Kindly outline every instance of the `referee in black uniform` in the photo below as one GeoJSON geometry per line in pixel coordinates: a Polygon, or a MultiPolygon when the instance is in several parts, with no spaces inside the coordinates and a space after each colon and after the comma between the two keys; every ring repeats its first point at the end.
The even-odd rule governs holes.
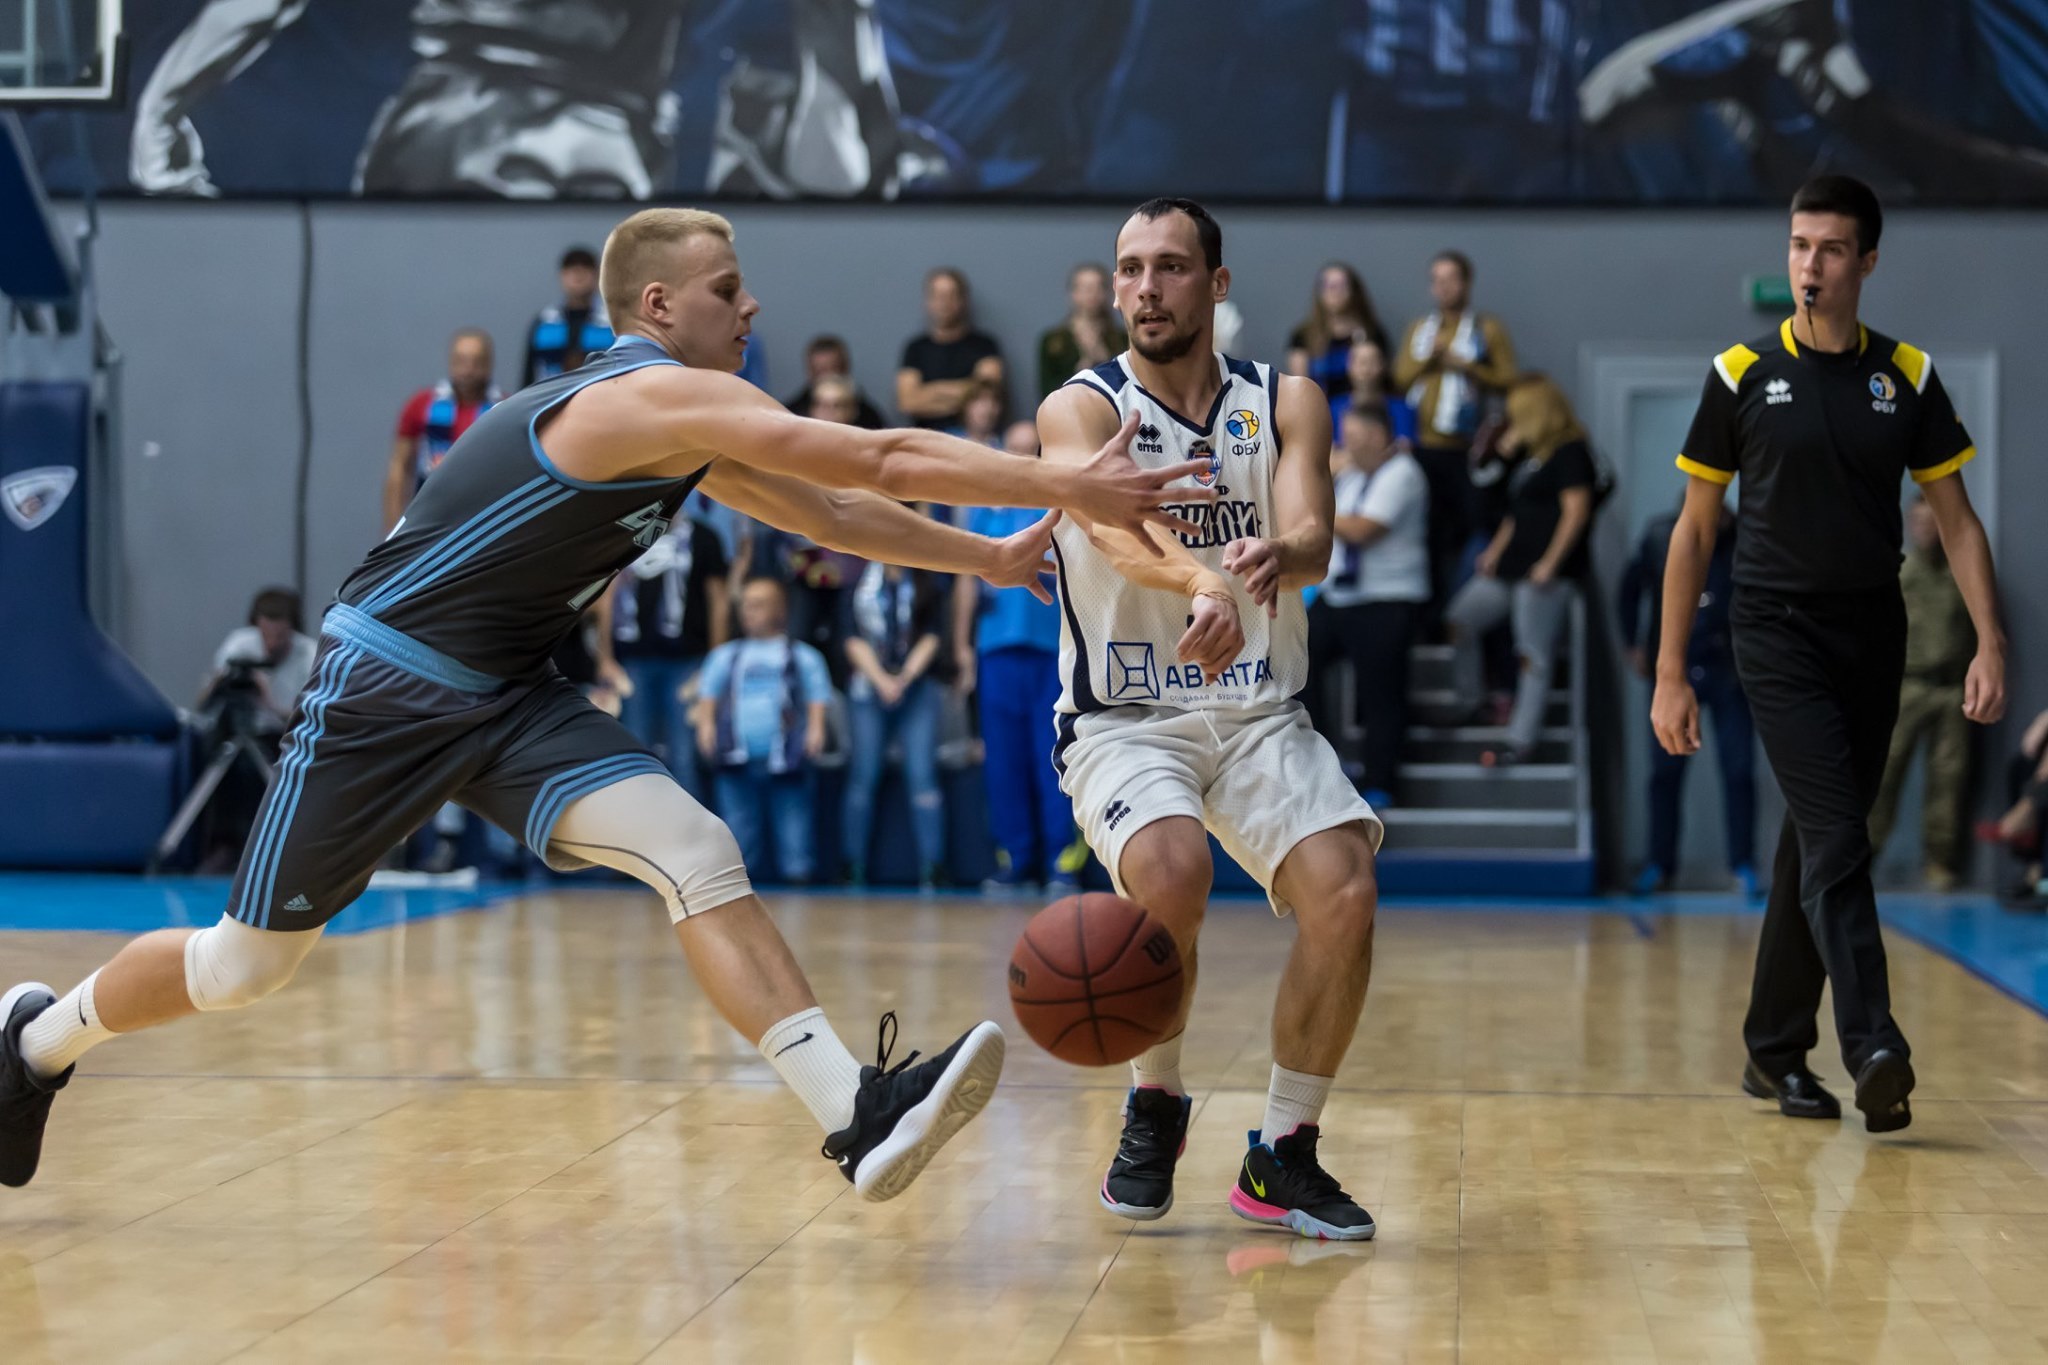
{"type": "Polygon", "coordinates": [[[1988,541],[1957,472],[1976,454],[1927,353],[1862,326],[1857,319],[1861,287],[1877,265],[1882,210],[1870,188],[1848,177],[1822,176],[1803,185],[1792,202],[1789,274],[1803,305],[1775,331],[1717,355],[1678,465],[1691,479],[1668,559],[1652,724],[1666,751],[1686,755],[1700,748],[1700,711],[1682,664],[1715,538],[1726,485],[1740,476],[1732,625],[1738,673],[1787,804],[1744,1028],[1748,1057],[1743,1088],[1795,1117],[1839,1118],[1840,1105],[1807,1067],[1824,982],[1831,981],[1841,1054],[1870,1132],[1893,1131],[1910,1123],[1911,1052],[1892,1012],[1866,832],[1898,709],[1907,628],[1899,586],[1902,474],[1910,472],[1931,507],[1980,642],[1966,681],[1964,714],[1982,725],[2000,720],[2005,708],[2004,652],[1988,541]]]}

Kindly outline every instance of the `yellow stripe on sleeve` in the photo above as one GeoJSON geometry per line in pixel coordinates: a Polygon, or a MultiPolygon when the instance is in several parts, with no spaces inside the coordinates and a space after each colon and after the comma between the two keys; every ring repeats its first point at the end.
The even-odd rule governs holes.
{"type": "Polygon", "coordinates": [[[1918,393],[1924,391],[1931,365],[1931,359],[1927,353],[1907,343],[1901,342],[1896,345],[1892,358],[1894,363],[1907,378],[1918,393]]]}
{"type": "Polygon", "coordinates": [[[1743,375],[1759,358],[1757,353],[1745,345],[1736,345],[1716,356],[1713,366],[1731,392],[1737,392],[1743,375]]]}
{"type": "Polygon", "coordinates": [[[1724,487],[1732,482],[1735,476],[1733,472],[1716,468],[1690,459],[1681,453],[1676,462],[1678,468],[1687,474],[1724,487]]]}
{"type": "Polygon", "coordinates": [[[1937,481],[1957,472],[1977,456],[1976,446],[1972,445],[1950,459],[1932,467],[1910,471],[1916,484],[1925,484],[1937,481]]]}

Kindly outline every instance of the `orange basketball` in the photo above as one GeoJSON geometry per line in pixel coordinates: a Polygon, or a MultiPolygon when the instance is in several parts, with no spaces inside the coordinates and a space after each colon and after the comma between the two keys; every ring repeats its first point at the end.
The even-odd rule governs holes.
{"type": "Polygon", "coordinates": [[[1139,906],[1110,894],[1091,893],[1062,898],[1034,916],[1015,946],[1008,973],[1012,1006],[1021,1025],[1034,1041],[1060,1059],[1077,1065],[1098,1066],[1128,1061],[1162,1038],[1175,1020],[1183,993],[1183,968],[1172,934],[1139,906]]]}

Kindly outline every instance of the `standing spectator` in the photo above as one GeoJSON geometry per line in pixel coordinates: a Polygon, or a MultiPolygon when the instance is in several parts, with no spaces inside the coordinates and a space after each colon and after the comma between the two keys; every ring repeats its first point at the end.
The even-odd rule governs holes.
{"type": "Polygon", "coordinates": [[[1330,399],[1333,430],[1341,435],[1343,414],[1355,403],[1378,404],[1385,410],[1388,426],[1395,440],[1413,451],[1417,436],[1415,410],[1391,385],[1385,350],[1377,343],[1360,338],[1351,344],[1347,365],[1348,386],[1345,392],[1330,399]]]}
{"type": "MultiPolygon", "coordinates": [[[[1051,757],[1055,741],[1054,712],[1061,688],[1059,672],[1060,620],[1057,604],[1039,600],[1027,587],[996,589],[969,575],[956,578],[954,636],[961,691],[977,694],[991,830],[997,847],[997,870],[986,889],[1030,889],[1042,880],[1053,895],[1076,890],[1077,881],[1060,866],[1060,856],[1074,837],[1071,804],[1061,791],[1051,757]]],[[[999,539],[1030,529],[1044,514],[1034,509],[972,508],[965,511],[965,530],[999,539]]],[[[1009,425],[1002,448],[1019,458],[1038,458],[1039,444],[1035,423],[1025,420],[1009,425]]]]}
{"type": "Polygon", "coordinates": [[[814,872],[811,762],[824,750],[831,685],[824,658],[811,646],[790,639],[785,630],[787,608],[783,586],[772,578],[750,580],[742,592],[740,610],[744,639],[725,643],[711,652],[700,675],[695,715],[699,752],[716,767],[717,804],[750,867],[764,866],[768,831],[772,829],[777,866],[785,882],[807,884],[814,872]]]}
{"type": "Polygon", "coordinates": [[[842,639],[853,676],[849,687],[850,755],[844,814],[845,855],[852,884],[865,886],[875,799],[891,743],[900,745],[918,855],[920,887],[930,890],[939,884],[943,873],[945,823],[936,762],[942,686],[929,672],[941,649],[945,611],[943,579],[935,575],[871,562],[851,589],[842,595],[842,639]]]}
{"type": "Polygon", "coordinates": [[[835,335],[826,334],[813,337],[805,350],[806,386],[785,403],[790,411],[802,415],[819,416],[813,410],[816,387],[828,378],[842,381],[854,399],[853,417],[835,416],[824,418],[873,430],[888,427],[886,416],[854,382],[849,349],[844,340],[835,335]]]}
{"type": "Polygon", "coordinates": [[[454,335],[450,344],[446,378],[414,394],[402,408],[388,465],[383,494],[383,531],[387,536],[420,486],[477,418],[504,396],[492,381],[493,347],[490,335],[481,329],[465,328],[454,335]]]}
{"type": "Polygon", "coordinates": [[[1313,378],[1330,398],[1342,397],[1350,392],[1349,354],[1354,341],[1369,341],[1384,352],[1389,341],[1360,275],[1348,264],[1330,263],[1320,270],[1309,313],[1289,336],[1286,366],[1288,373],[1313,378]]]}
{"type": "Polygon", "coordinates": [[[1342,656],[1352,664],[1356,710],[1351,718],[1365,728],[1361,783],[1369,803],[1382,810],[1392,803],[1406,725],[1411,653],[1430,591],[1427,550],[1428,486],[1417,460],[1394,442],[1386,410],[1374,402],[1349,405],[1331,459],[1335,496],[1331,567],[1310,609],[1310,682],[1306,698],[1315,727],[1336,746],[1341,746],[1344,723],[1328,711],[1327,667],[1342,656]]]}
{"type": "Polygon", "coordinates": [[[918,427],[942,429],[958,426],[975,380],[1002,388],[1007,384],[1005,367],[995,339],[973,328],[969,287],[964,274],[952,267],[941,267],[928,274],[923,298],[929,330],[906,343],[897,379],[897,408],[918,427]]]}
{"type": "Polygon", "coordinates": [[[1060,325],[1045,332],[1040,338],[1038,356],[1038,380],[1040,401],[1081,370],[1102,364],[1123,351],[1128,344],[1127,335],[1114,314],[1107,270],[1098,264],[1086,263],[1075,267],[1068,278],[1070,311],[1060,325]]]}
{"type": "Polygon", "coordinates": [[[1912,503],[1905,522],[1910,546],[1899,575],[1907,620],[1905,666],[1898,715],[1870,823],[1870,844],[1880,854],[1892,829],[1907,771],[1924,738],[1928,745],[1922,827],[1923,872],[1929,890],[1951,891],[1958,882],[1969,780],[1969,723],[1964,711],[1964,686],[1977,643],[1968,608],[1945,556],[1933,510],[1922,497],[1912,503]]]}
{"type": "Polygon", "coordinates": [[[719,535],[704,522],[682,517],[620,577],[598,603],[597,669],[624,697],[620,721],[638,739],[663,758],[681,785],[701,800],[704,792],[697,762],[688,686],[710,651],[727,641],[730,625],[729,565],[719,535]]]}
{"type": "Polygon", "coordinates": [[[1477,561],[1477,574],[1458,591],[1446,614],[1453,646],[1453,681],[1459,707],[1471,711],[1482,702],[1481,637],[1503,621],[1511,620],[1519,673],[1506,746],[1481,756],[1489,767],[1525,761],[1535,746],[1547,704],[1558,639],[1564,631],[1574,591],[1590,569],[1586,532],[1591,520],[1597,473],[1584,432],[1559,387],[1541,375],[1529,375],[1518,381],[1507,397],[1507,425],[1501,445],[1517,459],[1509,478],[1509,514],[1477,561]]]}
{"type": "Polygon", "coordinates": [[[1456,586],[1458,566],[1474,530],[1467,459],[1483,421],[1516,375],[1515,356],[1506,329],[1497,319],[1474,311],[1469,304],[1474,270],[1467,256],[1447,250],[1432,258],[1429,285],[1435,309],[1410,325],[1394,363],[1394,385],[1405,392],[1418,417],[1417,454],[1430,481],[1432,493],[1431,549],[1434,593],[1440,601],[1456,586]]]}
{"type": "Polygon", "coordinates": [[[598,288],[598,261],[589,247],[575,246],[564,253],[558,270],[563,301],[540,311],[528,327],[521,385],[526,386],[580,367],[588,356],[608,349],[615,340],[598,288]]]}
{"type": "MultiPolygon", "coordinates": [[[[1712,715],[1723,796],[1728,865],[1743,895],[1752,900],[1760,893],[1753,859],[1756,813],[1753,718],[1735,670],[1730,613],[1733,596],[1736,526],[1733,511],[1723,508],[1720,531],[1688,645],[1686,670],[1704,709],[1712,715]]],[[[1678,516],[1675,511],[1652,518],[1621,581],[1617,596],[1621,639],[1635,674],[1653,681],[1661,642],[1663,577],[1678,516]]],[[[1677,871],[1684,777],[1690,756],[1669,754],[1653,742],[1651,753],[1649,853],[1635,884],[1637,894],[1648,895],[1666,889],[1677,871]]]]}

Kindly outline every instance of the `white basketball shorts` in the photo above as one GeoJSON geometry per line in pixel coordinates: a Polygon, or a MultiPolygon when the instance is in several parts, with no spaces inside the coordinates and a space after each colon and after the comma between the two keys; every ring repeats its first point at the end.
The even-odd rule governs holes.
{"type": "Polygon", "coordinates": [[[1277,916],[1292,912],[1274,890],[1274,878],[1288,854],[1309,836],[1354,822],[1363,823],[1376,854],[1384,837],[1383,823],[1346,777],[1336,752],[1312,727],[1300,702],[1289,701],[1252,708],[1187,709],[1128,706],[1062,719],[1062,743],[1055,753],[1063,791],[1074,801],[1076,820],[1123,895],[1123,850],[1135,832],[1160,819],[1183,815],[1200,821],[1266,891],[1277,916]]]}

